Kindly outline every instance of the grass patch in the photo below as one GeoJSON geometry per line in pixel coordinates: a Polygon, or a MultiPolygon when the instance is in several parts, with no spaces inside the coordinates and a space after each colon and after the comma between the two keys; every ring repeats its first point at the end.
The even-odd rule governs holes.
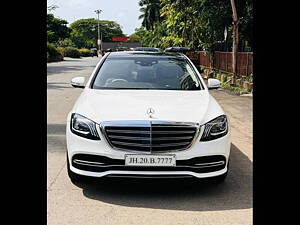
{"type": "Polygon", "coordinates": [[[231,91],[238,95],[245,94],[249,93],[250,92],[246,89],[242,87],[234,86],[236,85],[231,85],[230,80],[229,80],[225,82],[221,82],[221,88],[223,88],[231,91]]]}
{"type": "Polygon", "coordinates": [[[201,69],[204,71],[205,69],[210,70],[214,73],[213,79],[214,78],[219,79],[221,82],[221,88],[226,89],[233,92],[238,95],[250,93],[252,91],[250,91],[243,87],[243,83],[246,81],[250,82],[248,83],[253,83],[253,74],[252,74],[249,76],[241,76],[237,77],[237,80],[239,80],[240,86],[231,84],[231,79],[233,75],[233,73],[228,72],[217,69],[212,69],[208,67],[200,65],[201,69]]]}

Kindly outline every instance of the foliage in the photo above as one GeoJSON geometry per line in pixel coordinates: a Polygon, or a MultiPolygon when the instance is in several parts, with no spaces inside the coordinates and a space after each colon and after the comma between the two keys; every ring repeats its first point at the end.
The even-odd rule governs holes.
{"type": "Polygon", "coordinates": [[[56,6],[58,5],[51,4],[53,5],[47,6],[47,10],[50,12],[55,10],[60,7],[56,6]]]}
{"type": "MultiPolygon", "coordinates": [[[[160,15],[159,20],[154,13],[139,17],[144,19],[141,28],[138,28],[139,32],[143,32],[142,39],[143,45],[159,47],[166,47],[175,46],[190,47],[194,49],[202,49],[208,52],[213,58],[213,53],[218,45],[224,41],[224,31],[226,26],[228,32],[227,39],[230,43],[232,32],[232,11],[230,1],[218,0],[161,0],[161,4],[157,4],[154,0],[144,1],[139,5],[146,9],[154,6],[159,7],[160,15]],[[144,22],[147,17],[148,19],[144,22]]],[[[237,9],[240,20],[240,27],[241,39],[246,40],[251,46],[252,42],[252,22],[253,18],[252,5],[252,0],[238,0],[237,9]]],[[[140,9],[145,13],[147,12],[143,9],[140,9]]]]}
{"type": "Polygon", "coordinates": [[[80,55],[80,56],[84,57],[88,57],[92,56],[92,54],[90,50],[85,48],[81,48],[83,49],[79,49],[80,55]]]}
{"type": "Polygon", "coordinates": [[[59,53],[64,57],[65,55],[65,48],[63,47],[58,47],[56,48],[59,53]]]}
{"type": "Polygon", "coordinates": [[[142,13],[139,17],[138,19],[143,19],[142,24],[146,29],[146,30],[150,30],[153,29],[153,26],[155,22],[161,22],[162,20],[160,16],[160,11],[161,5],[160,0],[140,0],[139,2],[139,6],[141,6],[140,11],[142,13]]]}
{"type": "MultiPolygon", "coordinates": [[[[241,94],[245,94],[251,92],[251,89],[250,91],[246,89],[241,85],[242,86],[232,85],[231,82],[233,75],[233,73],[226,72],[218,70],[216,70],[216,74],[225,75],[226,78],[225,81],[220,80],[221,82],[221,88],[223,88],[231,91],[236,94],[240,95],[241,94]]],[[[248,81],[248,82],[252,83],[252,81],[251,76],[245,77],[247,76],[242,76],[244,77],[239,77],[240,82],[243,83],[244,81],[248,81]]],[[[202,69],[207,69],[209,68],[205,67],[201,66],[202,69]]]]}
{"type": "Polygon", "coordinates": [[[238,9],[237,9],[240,16],[240,22],[239,27],[240,39],[245,41],[250,45],[248,46],[253,46],[253,0],[245,0],[238,4],[238,9]]]}
{"type": "Polygon", "coordinates": [[[139,37],[141,42],[145,42],[143,40],[146,34],[146,31],[144,27],[142,25],[140,28],[136,28],[135,31],[134,35],[138,36],[139,37]]]}
{"type": "Polygon", "coordinates": [[[50,43],[56,43],[59,41],[69,37],[70,33],[70,29],[67,26],[68,22],[64,20],[57,18],[55,18],[53,14],[47,14],[47,41],[50,43]]]}
{"type": "Polygon", "coordinates": [[[74,43],[70,38],[66,38],[66,39],[58,41],[57,46],[64,47],[76,47],[74,43]]]}
{"type": "Polygon", "coordinates": [[[47,62],[51,62],[64,60],[63,59],[63,55],[58,51],[54,45],[55,44],[48,43],[47,41],[47,62]]]}
{"type": "Polygon", "coordinates": [[[102,41],[111,41],[112,36],[124,36],[124,35],[119,24],[113,21],[103,20],[99,20],[99,21],[93,18],[89,18],[91,19],[80,19],[74,22],[69,26],[72,30],[70,38],[77,48],[90,48],[97,47],[98,31],[98,21],[99,23],[99,28],[100,32],[102,35],[102,41]]]}
{"type": "Polygon", "coordinates": [[[165,16],[166,18],[167,27],[171,30],[171,36],[179,37],[183,38],[183,46],[195,48],[195,49],[202,48],[210,53],[213,52],[216,44],[224,39],[224,29],[226,25],[228,27],[231,21],[230,5],[228,2],[220,0],[189,0],[191,1],[183,0],[162,0],[165,4],[161,11],[161,15],[165,16]]]}
{"type": "Polygon", "coordinates": [[[80,58],[80,51],[76,48],[70,47],[66,47],[65,50],[65,55],[63,56],[74,58],[80,58]]]}
{"type": "Polygon", "coordinates": [[[231,91],[238,95],[245,94],[249,93],[249,91],[242,87],[233,86],[229,83],[231,82],[226,81],[228,82],[225,82],[221,83],[221,88],[223,88],[231,91]]]}
{"type": "Polygon", "coordinates": [[[154,29],[154,30],[145,31],[143,38],[143,43],[146,43],[145,46],[153,47],[157,47],[163,49],[164,49],[168,40],[164,39],[163,38],[167,36],[166,33],[166,25],[165,23],[161,23],[163,24],[157,22],[153,25],[154,29]]]}
{"type": "Polygon", "coordinates": [[[143,38],[136,33],[132,33],[134,34],[129,35],[129,39],[128,42],[140,42],[142,39],[143,38]]]}

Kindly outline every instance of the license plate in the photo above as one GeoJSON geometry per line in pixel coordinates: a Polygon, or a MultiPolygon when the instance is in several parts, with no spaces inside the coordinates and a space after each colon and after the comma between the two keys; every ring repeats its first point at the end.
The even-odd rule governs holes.
{"type": "Polygon", "coordinates": [[[128,166],[172,166],[176,166],[176,159],[175,155],[149,155],[131,154],[127,154],[129,155],[125,155],[125,165],[128,166]]]}

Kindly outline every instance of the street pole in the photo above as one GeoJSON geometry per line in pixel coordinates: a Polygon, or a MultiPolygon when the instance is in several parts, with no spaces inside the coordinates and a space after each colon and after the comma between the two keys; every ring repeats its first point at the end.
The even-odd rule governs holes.
{"type": "Polygon", "coordinates": [[[225,52],[227,52],[227,29],[225,26],[224,33],[225,47],[225,52]]]}
{"type": "Polygon", "coordinates": [[[100,48],[101,43],[100,40],[100,34],[99,19],[99,14],[103,11],[101,10],[95,10],[96,14],[97,12],[98,18],[98,38],[97,42],[98,46],[98,51],[100,52],[101,49],[100,48]]]}

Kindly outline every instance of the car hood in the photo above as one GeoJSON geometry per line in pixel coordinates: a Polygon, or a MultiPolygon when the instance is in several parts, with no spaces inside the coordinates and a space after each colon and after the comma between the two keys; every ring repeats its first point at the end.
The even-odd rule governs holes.
{"type": "Polygon", "coordinates": [[[151,108],[155,111],[151,120],[161,120],[183,122],[191,122],[202,123],[208,109],[211,96],[207,90],[191,91],[159,90],[107,90],[85,89],[75,104],[73,112],[78,113],[98,123],[103,121],[126,120],[149,120],[150,118],[146,111],[151,108]]]}

